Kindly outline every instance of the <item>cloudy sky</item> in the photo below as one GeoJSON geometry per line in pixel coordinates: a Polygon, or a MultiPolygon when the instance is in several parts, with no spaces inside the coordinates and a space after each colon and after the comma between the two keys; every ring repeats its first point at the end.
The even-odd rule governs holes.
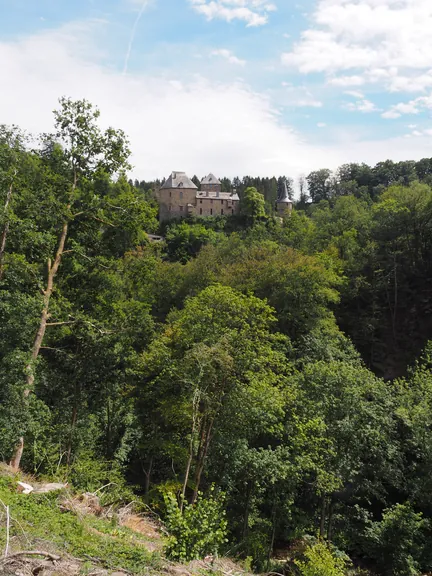
{"type": "Polygon", "coordinates": [[[52,124],[52,112],[60,95],[89,99],[100,107],[102,123],[125,129],[131,139],[135,177],[148,178],[165,176],[174,169],[202,175],[211,171],[221,175],[297,175],[322,167],[334,168],[346,161],[374,163],[389,158],[396,160],[432,157],[432,0],[73,0],[0,0],[0,123],[17,124],[33,132],[48,131],[52,124]]]}

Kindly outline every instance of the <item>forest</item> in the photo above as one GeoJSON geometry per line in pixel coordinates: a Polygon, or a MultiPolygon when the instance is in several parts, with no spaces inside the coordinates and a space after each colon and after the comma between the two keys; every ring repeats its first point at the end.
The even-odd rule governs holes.
{"type": "Polygon", "coordinates": [[[432,372],[432,160],[343,165],[335,173],[323,168],[293,182],[290,177],[222,179],[225,190],[237,189],[241,204],[241,215],[158,223],[158,208],[152,193],[157,183],[128,179],[130,150],[127,136],[120,130],[99,128],[99,110],[88,102],[62,98],[54,114],[52,134],[30,135],[17,126],[0,126],[0,460],[37,477],[66,480],[78,490],[91,491],[109,483],[113,498],[139,498],[162,517],[170,534],[166,556],[183,562],[215,553],[247,561],[253,571],[311,576],[336,576],[350,573],[411,576],[432,571],[432,372]],[[301,192],[292,212],[281,218],[275,216],[274,203],[283,183],[301,192]],[[149,233],[161,234],[163,242],[150,241],[149,233]]]}

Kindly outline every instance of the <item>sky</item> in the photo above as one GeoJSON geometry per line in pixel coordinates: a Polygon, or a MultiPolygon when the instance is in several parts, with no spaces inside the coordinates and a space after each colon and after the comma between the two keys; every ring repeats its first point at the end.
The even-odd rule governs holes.
{"type": "Polygon", "coordinates": [[[364,162],[371,164],[390,158],[396,161],[432,157],[432,0],[73,0],[0,0],[0,123],[17,124],[32,133],[50,131],[58,97],[86,98],[100,108],[102,125],[123,129],[129,135],[132,151],[133,176],[140,179],[160,178],[177,169],[202,177],[211,171],[219,176],[298,176],[323,167],[334,169],[344,162],[364,162]]]}

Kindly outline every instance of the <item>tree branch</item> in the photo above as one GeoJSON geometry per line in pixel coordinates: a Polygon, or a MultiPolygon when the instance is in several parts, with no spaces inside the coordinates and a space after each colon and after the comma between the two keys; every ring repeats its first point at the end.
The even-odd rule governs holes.
{"type": "Polygon", "coordinates": [[[41,551],[35,550],[37,551],[24,551],[15,553],[10,555],[6,558],[1,559],[0,562],[7,562],[14,558],[16,558],[22,556],[43,556],[53,561],[58,561],[62,558],[61,557],[45,551],[41,551]]]}

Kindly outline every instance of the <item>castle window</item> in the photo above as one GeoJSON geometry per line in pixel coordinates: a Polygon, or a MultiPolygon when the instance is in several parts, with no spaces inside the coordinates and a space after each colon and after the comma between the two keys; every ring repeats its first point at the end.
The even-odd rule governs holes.
{"type": "Polygon", "coordinates": [[[183,197],[183,193],[181,190],[180,195],[180,199],[184,198],[183,197]]]}
{"type": "Polygon", "coordinates": [[[202,208],[200,208],[200,215],[202,215],[202,208]]]}
{"type": "Polygon", "coordinates": [[[170,190],[169,196],[172,197],[172,193],[170,190]]]}
{"type": "Polygon", "coordinates": [[[183,206],[179,206],[180,212],[183,212],[183,208],[185,208],[183,206]]]}
{"type": "Polygon", "coordinates": [[[224,213],[224,211],[222,208],[221,210],[221,215],[225,214],[224,213]]]}
{"type": "Polygon", "coordinates": [[[212,216],[213,212],[213,209],[210,209],[210,213],[212,216]]]}
{"type": "Polygon", "coordinates": [[[202,199],[200,199],[200,204],[202,204],[202,199]]]}
{"type": "Polygon", "coordinates": [[[171,211],[171,207],[172,208],[170,204],[169,206],[169,211],[171,211]]]}
{"type": "Polygon", "coordinates": [[[213,204],[213,200],[211,198],[210,203],[213,204]]]}
{"type": "Polygon", "coordinates": [[[232,209],[232,215],[234,215],[234,209],[232,209]]]}

